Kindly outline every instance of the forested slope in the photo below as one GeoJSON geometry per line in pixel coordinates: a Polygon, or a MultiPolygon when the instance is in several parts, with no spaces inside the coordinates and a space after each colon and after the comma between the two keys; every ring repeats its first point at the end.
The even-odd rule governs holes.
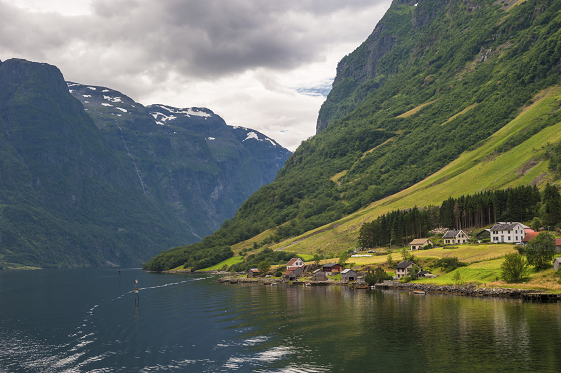
{"type": "Polygon", "coordinates": [[[367,205],[418,183],[456,159],[465,151],[481,149],[494,133],[507,140],[492,149],[496,158],[560,122],[561,116],[556,96],[550,107],[535,118],[526,119],[523,127],[508,133],[498,131],[516,119],[546,88],[559,85],[561,49],[561,1],[530,0],[516,4],[490,1],[406,1],[396,0],[367,40],[339,63],[333,88],[319,114],[317,135],[301,144],[273,183],[262,188],[245,202],[232,220],[216,233],[204,239],[201,247],[211,248],[217,245],[232,245],[272,228],[257,245],[298,235],[343,217],[367,205]]]}

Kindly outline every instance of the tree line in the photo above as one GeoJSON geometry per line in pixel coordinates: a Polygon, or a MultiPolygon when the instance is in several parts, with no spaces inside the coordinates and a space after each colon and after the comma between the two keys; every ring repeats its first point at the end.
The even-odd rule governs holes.
{"type": "Polygon", "coordinates": [[[395,244],[404,246],[413,239],[427,237],[429,231],[435,228],[442,227],[457,229],[464,229],[468,227],[481,228],[500,221],[533,221],[533,225],[554,227],[561,223],[561,196],[557,187],[547,184],[542,193],[536,186],[522,186],[501,190],[487,191],[470,195],[464,195],[457,198],[450,197],[439,206],[430,206],[423,208],[414,208],[403,210],[396,210],[380,216],[375,220],[363,224],[359,232],[359,244],[365,248],[384,246],[395,244]]]}

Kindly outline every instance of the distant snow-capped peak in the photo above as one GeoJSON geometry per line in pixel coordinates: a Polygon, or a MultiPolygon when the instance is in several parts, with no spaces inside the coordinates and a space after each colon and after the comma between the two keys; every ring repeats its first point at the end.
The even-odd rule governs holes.
{"type": "Polygon", "coordinates": [[[273,146],[280,146],[277,142],[259,132],[256,131],[245,127],[239,126],[231,126],[233,131],[234,130],[243,130],[245,133],[245,138],[241,141],[244,142],[250,140],[262,141],[266,141],[270,142],[273,146]]]}

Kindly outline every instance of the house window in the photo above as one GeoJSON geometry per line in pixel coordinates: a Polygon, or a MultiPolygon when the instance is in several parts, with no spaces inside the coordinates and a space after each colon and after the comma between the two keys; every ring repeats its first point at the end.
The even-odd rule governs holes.
{"type": "Polygon", "coordinates": [[[511,240],[511,236],[508,236],[508,241],[510,241],[511,240]]]}
{"type": "Polygon", "coordinates": [[[515,236],[515,241],[518,241],[518,236],[515,236]]]}

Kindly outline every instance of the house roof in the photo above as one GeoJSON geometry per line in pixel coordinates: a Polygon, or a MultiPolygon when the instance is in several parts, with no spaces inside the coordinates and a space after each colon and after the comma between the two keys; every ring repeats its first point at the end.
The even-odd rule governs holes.
{"type": "Polygon", "coordinates": [[[561,238],[556,238],[555,241],[555,245],[557,246],[561,246],[561,238]]]}
{"type": "Polygon", "coordinates": [[[259,269],[257,268],[250,268],[250,271],[253,272],[259,272],[259,269]]]}
{"type": "Polygon", "coordinates": [[[489,229],[492,230],[512,230],[516,227],[520,225],[524,229],[525,226],[518,222],[500,222],[495,224],[489,229]]]}
{"type": "Polygon", "coordinates": [[[411,261],[401,261],[396,267],[396,269],[404,269],[415,263],[411,261]]]}
{"type": "Polygon", "coordinates": [[[553,262],[555,263],[557,261],[559,263],[561,263],[561,257],[558,257],[554,258],[553,262]]]}
{"type": "Polygon", "coordinates": [[[443,236],[443,238],[455,238],[460,232],[464,232],[461,230],[448,230],[443,236]]]}
{"type": "Polygon", "coordinates": [[[321,269],[317,269],[312,273],[315,274],[320,273],[324,273],[321,269]]]}
{"type": "Polygon", "coordinates": [[[334,265],[339,265],[336,263],[326,263],[328,264],[324,264],[323,267],[326,268],[330,268],[336,266],[334,265]]]}
{"type": "Polygon", "coordinates": [[[420,270],[418,274],[420,275],[431,274],[430,272],[425,270],[420,270]]]}
{"type": "Polygon", "coordinates": [[[345,274],[351,272],[355,272],[351,269],[344,269],[341,273],[341,274],[345,274]]]}
{"type": "Polygon", "coordinates": [[[540,232],[527,232],[522,242],[528,242],[535,238],[539,233],[540,232]]]}
{"type": "Polygon", "coordinates": [[[295,271],[293,270],[288,270],[283,274],[285,275],[289,275],[293,272],[295,271]]]}
{"type": "Polygon", "coordinates": [[[287,267],[294,266],[295,264],[300,258],[293,258],[287,263],[287,267]]]}
{"type": "Polygon", "coordinates": [[[426,243],[426,242],[430,240],[427,238],[422,238],[418,239],[415,239],[408,244],[410,245],[418,245],[426,243]]]}

